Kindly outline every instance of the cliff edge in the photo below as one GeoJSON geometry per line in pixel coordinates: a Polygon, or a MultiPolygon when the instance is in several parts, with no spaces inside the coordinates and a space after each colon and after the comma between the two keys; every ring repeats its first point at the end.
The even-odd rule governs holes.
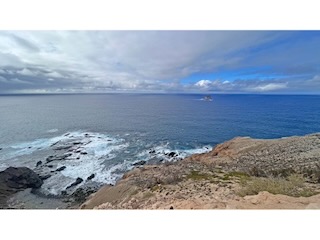
{"type": "Polygon", "coordinates": [[[247,137],[238,137],[218,145],[211,152],[193,155],[178,162],[158,165],[147,165],[138,167],[125,174],[121,180],[114,186],[105,186],[95,193],[91,195],[87,201],[81,205],[82,209],[208,209],[295,209],[320,208],[320,133],[303,136],[296,136],[278,139],[254,139],[247,137]]]}

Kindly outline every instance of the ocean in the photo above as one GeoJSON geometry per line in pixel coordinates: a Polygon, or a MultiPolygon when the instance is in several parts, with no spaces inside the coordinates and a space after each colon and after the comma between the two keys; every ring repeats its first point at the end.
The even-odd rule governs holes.
{"type": "Polygon", "coordinates": [[[138,165],[171,161],[177,161],[192,154],[210,151],[215,145],[238,136],[246,136],[265,139],[307,134],[320,131],[320,95],[213,95],[213,101],[202,101],[204,95],[196,94],[72,94],[68,95],[14,95],[0,96],[0,171],[10,166],[26,166],[42,174],[50,174],[50,178],[45,179],[42,188],[45,194],[58,195],[78,178],[84,179],[76,188],[89,184],[115,184],[125,172],[138,165]],[[93,174],[93,179],[86,180],[93,174]]]}

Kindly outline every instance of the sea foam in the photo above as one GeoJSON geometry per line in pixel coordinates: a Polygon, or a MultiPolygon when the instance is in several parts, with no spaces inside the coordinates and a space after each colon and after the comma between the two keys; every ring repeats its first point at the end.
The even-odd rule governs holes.
{"type": "Polygon", "coordinates": [[[95,182],[99,184],[115,184],[122,176],[126,172],[135,167],[134,164],[142,161],[154,163],[174,161],[180,160],[193,154],[208,152],[213,148],[210,146],[200,146],[193,149],[187,149],[171,148],[169,142],[158,144],[148,144],[142,139],[129,140],[124,138],[131,135],[125,134],[123,138],[100,133],[80,131],[74,131],[50,138],[43,138],[32,141],[15,144],[10,147],[12,151],[7,157],[7,161],[2,162],[2,166],[12,163],[27,163],[19,159],[32,159],[33,162],[28,165],[35,166],[37,161],[42,161],[43,164],[36,168],[44,175],[49,174],[52,176],[45,180],[42,189],[46,192],[51,194],[58,195],[74,182],[78,177],[84,181],[74,187],[72,191],[90,182],[95,182]],[[40,151],[47,153],[47,157],[55,159],[47,163],[44,159],[37,156],[40,151]],[[90,180],[86,179],[94,173],[94,178],[90,180]],[[60,171],[54,171],[62,167],[66,167],[60,171]],[[16,158],[16,161],[11,161],[16,158]]]}

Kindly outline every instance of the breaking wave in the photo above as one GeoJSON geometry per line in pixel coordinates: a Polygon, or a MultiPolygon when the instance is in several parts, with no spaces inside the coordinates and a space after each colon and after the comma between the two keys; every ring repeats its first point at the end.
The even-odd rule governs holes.
{"type": "Polygon", "coordinates": [[[193,149],[171,148],[169,143],[154,145],[153,147],[145,143],[141,139],[138,141],[130,139],[131,135],[127,133],[122,137],[93,132],[75,131],[51,138],[44,138],[35,140],[30,142],[19,143],[8,147],[8,152],[1,161],[0,167],[11,166],[27,166],[33,169],[41,176],[47,176],[41,189],[46,193],[55,195],[59,195],[69,187],[78,177],[83,180],[69,191],[73,191],[82,186],[93,183],[102,184],[115,184],[122,176],[127,171],[138,165],[142,165],[149,162],[155,163],[180,160],[193,154],[207,152],[211,150],[212,146],[201,146],[193,149]]]}

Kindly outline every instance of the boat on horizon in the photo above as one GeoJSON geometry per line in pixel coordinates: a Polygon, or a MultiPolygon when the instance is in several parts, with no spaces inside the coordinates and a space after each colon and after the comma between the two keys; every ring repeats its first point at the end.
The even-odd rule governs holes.
{"type": "Polygon", "coordinates": [[[212,101],[212,96],[211,95],[207,95],[203,97],[202,100],[207,101],[212,101]]]}

